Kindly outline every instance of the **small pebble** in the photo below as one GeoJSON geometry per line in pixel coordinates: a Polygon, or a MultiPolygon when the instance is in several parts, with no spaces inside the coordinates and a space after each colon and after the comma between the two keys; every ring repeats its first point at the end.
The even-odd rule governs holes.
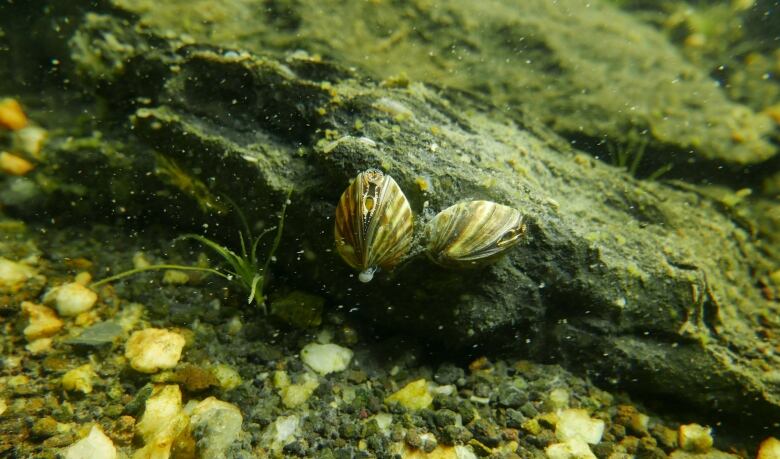
{"type": "Polygon", "coordinates": [[[662,447],[668,450],[676,449],[678,446],[678,433],[674,430],[664,426],[661,424],[655,424],[651,429],[651,435],[662,447]]]}
{"type": "Polygon", "coordinates": [[[48,352],[52,349],[52,345],[53,341],[52,338],[39,338],[28,343],[25,347],[31,354],[36,355],[48,352]]]}
{"type": "Polygon", "coordinates": [[[679,447],[686,451],[700,453],[705,453],[713,446],[713,439],[711,433],[711,428],[702,426],[698,424],[692,423],[693,424],[681,425],[678,431],[678,437],[679,447]]]}
{"type": "Polygon", "coordinates": [[[93,380],[95,374],[92,368],[91,364],[86,364],[77,368],[70,370],[63,375],[62,380],[63,389],[67,391],[78,391],[87,394],[91,393],[93,389],[93,380]]]}
{"type": "Polygon", "coordinates": [[[95,304],[97,300],[97,294],[93,291],[81,284],[76,282],[71,282],[55,288],[47,294],[44,300],[46,302],[51,301],[52,296],[58,312],[62,316],[75,316],[92,308],[95,304]]]}
{"type": "Polygon", "coordinates": [[[74,282],[80,284],[84,286],[87,286],[92,280],[92,276],[89,272],[83,271],[77,274],[74,279],[74,282]]]}
{"type": "Polygon", "coordinates": [[[320,385],[315,376],[306,372],[302,377],[302,381],[298,384],[290,384],[280,388],[280,394],[283,404],[288,408],[293,408],[301,405],[307,401],[317,388],[320,385]]]}
{"type": "Polygon", "coordinates": [[[561,410],[567,408],[569,405],[569,391],[565,389],[561,388],[556,388],[551,391],[548,398],[548,402],[549,408],[553,411],[561,410]]]}
{"type": "Polygon", "coordinates": [[[33,268],[24,264],[0,257],[0,291],[7,291],[14,292],[19,290],[24,284],[28,280],[36,276],[38,272],[33,268]]]}
{"type": "Polygon", "coordinates": [[[104,434],[99,426],[93,426],[88,436],[80,440],[69,447],[63,452],[64,459],[115,459],[118,457],[116,448],[110,438],[104,434]]]}
{"type": "Polygon", "coordinates": [[[600,442],[604,431],[605,425],[604,421],[596,419],[592,419],[584,409],[567,409],[558,414],[558,420],[556,426],[555,433],[557,438],[564,442],[572,440],[577,440],[591,444],[595,444],[600,442]]]}
{"type": "Polygon", "coordinates": [[[125,355],[130,361],[131,368],[143,373],[154,373],[162,369],[174,368],[180,359],[185,342],[185,338],[177,333],[162,329],[148,328],[133,333],[126,343],[125,355]]]}
{"type": "Polygon", "coordinates": [[[54,436],[58,433],[58,423],[55,419],[50,416],[45,416],[35,421],[32,427],[32,433],[37,437],[42,438],[46,438],[54,436]]]}
{"type": "Polygon", "coordinates": [[[169,378],[165,378],[167,382],[177,382],[188,392],[196,392],[204,390],[210,387],[219,385],[219,382],[212,372],[199,366],[189,364],[185,364],[178,367],[174,373],[169,378]]]}
{"type": "Polygon", "coordinates": [[[237,440],[242,432],[243,417],[239,408],[229,403],[219,400],[214,397],[208,397],[195,406],[190,417],[190,431],[195,432],[198,448],[199,457],[206,458],[223,459],[227,457],[227,451],[231,444],[237,440]]]}
{"type": "Polygon", "coordinates": [[[22,311],[24,315],[28,317],[29,322],[23,332],[27,340],[31,341],[52,336],[56,334],[64,325],[57,315],[55,311],[45,306],[40,305],[25,301],[22,304],[22,311]]]}
{"type": "Polygon", "coordinates": [[[349,349],[332,343],[327,344],[309,343],[301,350],[301,360],[319,374],[323,376],[330,373],[343,371],[347,368],[353,356],[353,352],[349,349]]]}
{"type": "Polygon", "coordinates": [[[219,382],[220,387],[224,390],[232,390],[241,385],[242,379],[239,373],[233,368],[227,365],[219,364],[210,369],[211,372],[219,382]]]}
{"type": "Polygon", "coordinates": [[[596,457],[590,449],[587,443],[578,439],[573,439],[568,441],[560,443],[555,443],[545,448],[545,453],[549,459],[596,459],[596,457]]]}
{"type": "Polygon", "coordinates": [[[20,104],[17,100],[10,98],[5,98],[0,101],[0,127],[2,127],[14,131],[24,128],[27,124],[28,120],[20,104]]]}
{"type": "Polygon", "coordinates": [[[265,431],[262,438],[263,442],[271,449],[275,451],[279,451],[287,444],[294,440],[294,436],[298,429],[300,422],[299,416],[294,415],[277,417],[276,419],[265,431]]]}
{"type": "Polygon", "coordinates": [[[411,410],[418,410],[427,408],[432,404],[433,399],[428,390],[428,382],[424,379],[419,379],[409,383],[401,389],[387,397],[384,402],[388,403],[397,402],[405,408],[411,410]]]}
{"type": "Polygon", "coordinates": [[[28,126],[14,132],[12,140],[12,149],[20,153],[23,153],[35,159],[41,159],[41,152],[49,133],[43,128],[36,126],[28,126]]]}
{"type": "Polygon", "coordinates": [[[780,440],[773,437],[769,437],[760,444],[756,459],[780,459],[780,440]]]}
{"type": "Polygon", "coordinates": [[[144,413],[141,419],[136,425],[136,432],[143,440],[145,446],[136,452],[134,458],[140,458],[169,457],[171,449],[176,438],[186,430],[189,424],[188,416],[182,411],[182,395],[178,385],[166,385],[155,389],[155,393],[146,400],[144,413]]]}
{"type": "Polygon", "coordinates": [[[518,408],[527,402],[528,398],[525,392],[516,386],[511,382],[505,382],[499,386],[497,394],[497,401],[500,406],[514,408],[518,408]]]}
{"type": "Polygon", "coordinates": [[[0,172],[14,176],[24,176],[34,169],[34,164],[23,158],[5,151],[1,151],[0,154],[0,172]]]}
{"type": "Polygon", "coordinates": [[[461,368],[451,364],[442,364],[437,370],[434,376],[434,379],[438,384],[445,385],[461,383],[465,376],[465,371],[461,368]]]}
{"type": "Polygon", "coordinates": [[[226,330],[229,335],[234,336],[238,334],[242,330],[243,326],[242,320],[238,316],[234,316],[228,321],[227,325],[226,330]]]}

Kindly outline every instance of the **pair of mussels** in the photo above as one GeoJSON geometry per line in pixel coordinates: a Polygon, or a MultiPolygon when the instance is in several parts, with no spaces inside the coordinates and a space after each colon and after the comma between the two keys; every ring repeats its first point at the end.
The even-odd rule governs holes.
{"type": "MultiPolygon", "coordinates": [[[[369,169],[359,174],[341,196],[335,215],[335,236],[337,251],[347,264],[360,271],[359,281],[370,282],[378,269],[390,270],[401,262],[407,255],[413,243],[413,214],[408,200],[393,178],[375,169],[369,169]]],[[[495,260],[507,250],[520,241],[526,229],[523,217],[516,209],[489,201],[475,200],[456,204],[442,211],[427,223],[425,230],[425,250],[429,258],[438,265],[449,268],[465,268],[482,266],[495,260]]]]}

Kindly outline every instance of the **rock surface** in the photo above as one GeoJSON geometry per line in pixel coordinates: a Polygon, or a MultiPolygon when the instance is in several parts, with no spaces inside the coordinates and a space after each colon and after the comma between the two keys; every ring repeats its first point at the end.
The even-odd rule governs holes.
{"type": "MultiPolygon", "coordinates": [[[[446,91],[415,81],[414,66],[400,67],[394,53],[406,54],[430,32],[379,42],[335,33],[333,24],[326,30],[306,29],[315,8],[293,8],[287,17],[298,17],[287,40],[270,41],[279,49],[309,48],[309,52],[272,52],[261,39],[252,46],[229,31],[231,21],[244,21],[243,13],[227,15],[214,29],[196,26],[185,35],[166,32],[172,15],[200,15],[205,11],[171,2],[116,2],[102,13],[74,14],[73,26],[62,30],[63,76],[109,106],[109,113],[100,113],[87,101],[80,101],[107,130],[99,140],[80,131],[65,115],[55,122],[78,138],[51,139],[47,167],[40,170],[71,186],[44,190],[20,177],[8,183],[19,208],[43,202],[55,213],[64,194],[84,203],[82,210],[67,210],[72,217],[109,207],[136,216],[149,212],[148,199],[175,210],[182,221],[208,219],[198,211],[217,208],[221,192],[236,199],[240,206],[270,222],[289,188],[295,189],[276,270],[299,285],[309,285],[335,304],[345,304],[379,329],[401,331],[443,350],[509,351],[525,357],[555,361],[641,394],[678,400],[708,410],[715,402],[727,418],[747,417],[760,426],[780,416],[779,360],[770,350],[779,344],[778,304],[765,296],[757,280],[777,265],[756,243],[754,225],[692,184],[642,181],[571,149],[566,141],[527,119],[541,119],[566,136],[576,131],[593,141],[605,135],[627,144],[621,131],[646,128],[657,152],[669,146],[668,155],[691,150],[700,158],[724,165],[762,162],[777,150],[766,139],[770,128],[754,113],[726,99],[706,77],[684,62],[653,32],[601,2],[591,2],[592,13],[573,0],[554,10],[545,2],[528,2],[528,10],[511,13],[496,1],[486,27],[502,35],[506,52],[528,64],[496,68],[479,57],[480,46],[455,35],[437,43],[494,77],[507,99],[495,98],[493,106],[456,91],[446,91]],[[332,251],[332,208],[351,177],[370,166],[390,173],[409,197],[420,228],[430,209],[437,211],[466,198],[487,199],[517,207],[530,219],[528,241],[492,267],[475,271],[444,271],[416,258],[394,273],[380,273],[370,285],[360,285],[332,251]],[[390,78],[380,85],[349,65],[367,54],[369,71],[381,60],[391,63],[387,71],[409,71],[413,82],[390,78]],[[647,74],[645,86],[619,70],[640,58],[647,74]],[[76,187],[74,171],[87,167],[99,176],[87,187],[76,187]],[[504,103],[523,103],[528,118],[497,109],[504,103]],[[741,143],[731,137],[733,128],[752,130],[741,143]],[[336,64],[313,54],[335,50],[336,64]],[[549,29],[539,26],[541,16],[558,18],[549,29]],[[595,29],[598,46],[579,39],[595,29]],[[378,48],[363,54],[367,42],[378,48]]],[[[434,11],[419,5],[412,15],[451,30],[474,28],[470,11],[453,5],[434,11]]],[[[434,54],[442,83],[471,90],[477,87],[452,80],[473,76],[464,72],[444,77],[451,62],[434,54]]],[[[269,23],[258,21],[258,36],[268,33],[269,23]]],[[[335,14],[341,20],[358,15],[335,14]]]]}
{"type": "MultiPolygon", "coordinates": [[[[545,0],[524,1],[522,5],[498,0],[475,3],[453,0],[438,2],[415,1],[405,9],[390,3],[371,3],[303,0],[282,9],[283,14],[269,12],[266,18],[247,17],[256,0],[231,0],[223,8],[246,12],[222,18],[220,31],[215,34],[215,27],[194,27],[186,30],[200,43],[246,49],[262,55],[270,48],[283,51],[299,47],[365,69],[378,79],[407,75],[409,79],[488,95],[494,103],[539,120],[565,136],[594,144],[593,154],[603,157],[609,154],[608,143],[636,149],[635,133],[650,141],[654,168],[672,161],[682,168],[692,169],[686,162],[693,157],[694,168],[711,161],[716,164],[739,164],[760,163],[777,154],[777,145],[770,141],[774,126],[769,117],[729,100],[721,88],[705,72],[685,60],[663,34],[625,14],[606,1],[583,2],[576,0],[559,1],[553,4],[545,0]],[[252,34],[237,36],[229,31],[246,28],[249,21],[252,34]]],[[[114,0],[116,4],[140,14],[140,23],[156,27],[171,27],[173,16],[185,15],[194,23],[213,19],[207,9],[183,8],[187,0],[159,3],[149,0],[114,0]]]]}

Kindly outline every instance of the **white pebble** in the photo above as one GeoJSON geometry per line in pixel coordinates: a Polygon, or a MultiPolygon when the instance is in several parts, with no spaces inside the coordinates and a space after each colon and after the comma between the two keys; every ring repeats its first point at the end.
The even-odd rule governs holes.
{"type": "Polygon", "coordinates": [[[185,343],[185,338],[177,333],[162,329],[148,328],[133,333],[126,343],[125,352],[125,357],[129,359],[132,368],[142,373],[154,373],[162,369],[169,369],[175,367],[179,360],[185,343]]]}
{"type": "Polygon", "coordinates": [[[711,428],[702,426],[698,424],[693,423],[691,424],[683,425],[679,426],[678,437],[680,448],[686,451],[700,453],[705,453],[713,446],[713,439],[711,433],[711,428]]]}
{"type": "Polygon", "coordinates": [[[54,297],[57,310],[61,316],[75,316],[92,308],[95,304],[97,300],[97,294],[93,291],[81,284],[73,282],[61,286],[52,291],[54,297]]]}
{"type": "Polygon", "coordinates": [[[298,416],[294,415],[288,416],[280,416],[268,426],[262,436],[262,440],[266,447],[274,451],[278,452],[287,444],[291,442],[298,430],[300,420],[298,416]]]}
{"type": "Polygon", "coordinates": [[[324,376],[330,373],[342,371],[347,368],[354,353],[350,349],[334,344],[324,344],[310,343],[303,348],[301,352],[301,360],[319,374],[324,376]]]}
{"type": "Polygon", "coordinates": [[[0,257],[0,290],[6,290],[11,291],[19,288],[29,279],[37,275],[37,273],[32,267],[0,257]]]}
{"type": "Polygon", "coordinates": [[[66,449],[63,453],[64,459],[115,459],[118,457],[116,448],[110,438],[104,434],[98,426],[93,426],[88,435],[66,449]]]}
{"type": "Polygon", "coordinates": [[[568,409],[558,413],[558,420],[555,433],[557,438],[564,442],[572,440],[578,440],[586,443],[595,444],[600,442],[603,434],[605,425],[603,420],[592,419],[584,409],[568,409]]]}
{"type": "Polygon", "coordinates": [[[553,444],[544,449],[546,456],[550,459],[596,459],[596,457],[590,449],[587,443],[581,440],[573,439],[565,442],[553,444]]]}
{"type": "Polygon", "coordinates": [[[143,439],[144,447],[134,453],[134,458],[145,458],[170,457],[170,452],[174,442],[189,426],[189,419],[182,409],[182,395],[178,385],[166,385],[155,389],[155,393],[146,401],[144,413],[141,419],[136,425],[136,433],[143,439]]]}

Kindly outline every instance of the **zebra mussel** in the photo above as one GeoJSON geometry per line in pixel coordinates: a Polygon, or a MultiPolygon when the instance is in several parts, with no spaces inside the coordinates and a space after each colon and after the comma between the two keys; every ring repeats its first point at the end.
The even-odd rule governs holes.
{"type": "Polygon", "coordinates": [[[342,195],[336,210],[335,225],[335,237],[337,251],[347,264],[360,271],[359,280],[363,282],[370,282],[378,268],[390,270],[403,259],[410,249],[413,239],[413,218],[411,208],[407,199],[395,180],[376,169],[369,169],[359,174],[342,195]]]}
{"type": "MultiPolygon", "coordinates": [[[[413,216],[408,200],[396,182],[389,176],[376,169],[369,169],[359,174],[342,195],[336,210],[335,227],[336,250],[347,264],[359,271],[359,281],[370,282],[378,269],[391,270],[404,260],[409,253],[414,239],[413,216]]],[[[474,200],[456,204],[442,211],[425,225],[425,251],[429,259],[441,266],[448,268],[469,268],[483,266],[492,262],[521,241],[526,230],[523,216],[519,211],[511,207],[484,200],[474,200]]]]}
{"type": "Polygon", "coordinates": [[[476,200],[456,204],[438,213],[426,226],[426,252],[429,258],[438,265],[449,268],[466,268],[483,266],[494,261],[509,249],[521,241],[526,229],[523,217],[516,209],[490,201],[476,200]]]}

